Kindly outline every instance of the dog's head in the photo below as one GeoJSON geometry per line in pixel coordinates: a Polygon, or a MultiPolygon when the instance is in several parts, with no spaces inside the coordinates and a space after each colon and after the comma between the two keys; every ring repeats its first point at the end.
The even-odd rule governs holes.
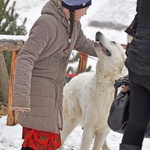
{"type": "Polygon", "coordinates": [[[118,43],[117,42],[113,42],[107,39],[101,32],[97,32],[95,38],[96,41],[98,41],[94,43],[95,50],[97,55],[99,59],[99,61],[97,63],[97,68],[96,66],[97,72],[98,72],[102,75],[106,76],[111,74],[111,76],[113,76],[117,74],[121,74],[122,70],[124,67],[124,63],[126,58],[125,51],[122,46],[118,43]]]}

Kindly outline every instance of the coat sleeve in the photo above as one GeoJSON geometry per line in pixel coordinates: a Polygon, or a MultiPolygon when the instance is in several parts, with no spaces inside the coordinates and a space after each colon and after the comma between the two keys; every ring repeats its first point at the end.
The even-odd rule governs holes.
{"type": "Polygon", "coordinates": [[[74,46],[75,50],[76,50],[86,54],[89,55],[97,57],[96,53],[94,49],[94,41],[87,38],[86,37],[84,34],[82,29],[81,28],[81,24],[80,23],[78,24],[79,32],[78,37],[76,43],[75,44],[75,48],[74,46]]]}
{"type": "Polygon", "coordinates": [[[37,59],[39,55],[43,50],[47,43],[50,39],[50,36],[47,31],[47,27],[46,22],[38,21],[40,22],[36,22],[31,30],[28,40],[27,40],[17,56],[15,73],[13,89],[13,100],[12,107],[21,107],[30,108],[30,91],[31,81],[32,71],[34,64],[34,63],[37,59]]]}
{"type": "Polygon", "coordinates": [[[139,7],[138,9],[139,5],[139,4],[141,0],[137,0],[137,4],[136,11],[137,12],[134,17],[133,21],[131,23],[125,30],[125,32],[133,37],[135,36],[133,35],[135,35],[138,22],[138,13],[137,15],[138,11],[139,7]]]}

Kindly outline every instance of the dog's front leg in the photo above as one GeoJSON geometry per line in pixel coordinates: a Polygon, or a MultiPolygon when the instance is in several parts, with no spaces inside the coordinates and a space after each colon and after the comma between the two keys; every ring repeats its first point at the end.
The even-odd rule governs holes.
{"type": "Polygon", "coordinates": [[[109,146],[108,145],[106,139],[102,147],[102,150],[110,150],[109,146]]]}
{"type": "Polygon", "coordinates": [[[92,125],[91,127],[89,123],[86,124],[88,125],[85,125],[83,130],[82,139],[80,150],[89,150],[90,148],[90,146],[92,142],[94,135],[94,128],[92,125]]]}
{"type": "Polygon", "coordinates": [[[107,145],[106,139],[108,134],[110,130],[108,129],[104,130],[106,131],[102,130],[97,130],[95,133],[95,139],[94,143],[93,150],[102,150],[100,149],[105,150],[110,150],[108,146],[107,145]]]}

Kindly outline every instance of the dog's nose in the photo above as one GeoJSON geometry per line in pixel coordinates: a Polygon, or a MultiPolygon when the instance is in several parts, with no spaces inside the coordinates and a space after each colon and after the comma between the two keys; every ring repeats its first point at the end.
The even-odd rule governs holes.
{"type": "Polygon", "coordinates": [[[95,40],[95,41],[99,42],[100,41],[100,37],[102,34],[99,30],[97,33],[96,31],[95,40]]]}
{"type": "Polygon", "coordinates": [[[101,35],[102,33],[99,31],[96,33],[101,35]]]}

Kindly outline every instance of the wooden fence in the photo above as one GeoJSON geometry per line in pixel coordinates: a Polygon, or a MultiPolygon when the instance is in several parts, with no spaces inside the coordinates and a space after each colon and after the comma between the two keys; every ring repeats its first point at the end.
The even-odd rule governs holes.
{"type": "Polygon", "coordinates": [[[7,122],[6,124],[10,126],[17,124],[17,120],[15,111],[11,110],[12,102],[12,92],[14,76],[15,65],[15,61],[17,56],[17,51],[20,50],[24,43],[22,40],[7,40],[3,39],[5,40],[0,40],[0,73],[1,79],[6,79],[0,81],[1,89],[5,90],[1,92],[3,92],[3,96],[7,97],[6,95],[8,95],[8,109],[7,122]],[[8,75],[5,61],[3,53],[3,51],[12,51],[12,55],[11,68],[10,77],[8,77],[8,75]]]}

